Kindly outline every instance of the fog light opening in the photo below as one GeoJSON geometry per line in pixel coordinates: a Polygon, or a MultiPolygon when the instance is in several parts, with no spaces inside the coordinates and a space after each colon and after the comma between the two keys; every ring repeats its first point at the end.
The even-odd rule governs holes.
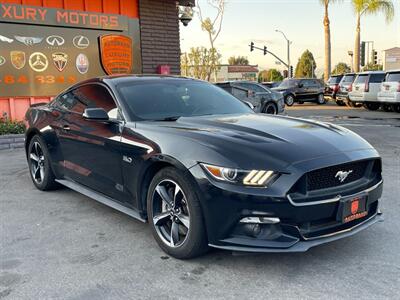
{"type": "Polygon", "coordinates": [[[280,219],[276,217],[267,217],[262,216],[258,217],[245,217],[240,220],[240,223],[251,224],[275,224],[280,223],[280,219]]]}

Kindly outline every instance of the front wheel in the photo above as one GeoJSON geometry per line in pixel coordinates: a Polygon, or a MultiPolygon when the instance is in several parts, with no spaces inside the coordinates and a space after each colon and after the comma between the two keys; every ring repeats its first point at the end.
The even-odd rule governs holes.
{"type": "Polygon", "coordinates": [[[208,242],[199,198],[196,192],[197,187],[187,178],[187,174],[173,167],[161,169],[154,177],[150,185],[147,198],[147,205],[148,217],[152,230],[153,235],[160,247],[168,254],[179,259],[186,259],[195,257],[205,253],[208,249],[208,242]]]}
{"type": "Polygon", "coordinates": [[[371,102],[369,103],[365,103],[364,106],[366,108],[369,110],[374,111],[379,109],[380,108],[380,104],[378,103],[371,102]]]}
{"type": "Polygon", "coordinates": [[[320,105],[325,104],[326,102],[324,97],[324,93],[323,95],[322,93],[318,95],[317,99],[317,103],[320,105]]]}
{"type": "Polygon", "coordinates": [[[387,104],[383,104],[382,107],[382,109],[386,112],[391,112],[392,110],[392,105],[387,104]]]}
{"type": "Polygon", "coordinates": [[[51,190],[56,188],[59,186],[55,180],[55,176],[52,170],[51,165],[50,157],[45,143],[41,137],[36,134],[31,140],[28,147],[28,151],[27,156],[28,162],[31,178],[35,186],[40,190],[51,190]]]}
{"type": "Polygon", "coordinates": [[[392,105],[392,110],[398,113],[400,113],[400,104],[396,104],[392,105]]]}
{"type": "Polygon", "coordinates": [[[278,113],[278,112],[277,108],[275,104],[271,102],[267,103],[264,107],[262,112],[268,114],[272,114],[274,115],[278,113]]]}
{"type": "Polygon", "coordinates": [[[345,106],[346,104],[341,100],[335,100],[335,101],[338,106],[345,106]]]}
{"type": "Polygon", "coordinates": [[[285,101],[286,105],[291,106],[294,104],[294,96],[292,95],[288,95],[285,97],[285,101]]]}

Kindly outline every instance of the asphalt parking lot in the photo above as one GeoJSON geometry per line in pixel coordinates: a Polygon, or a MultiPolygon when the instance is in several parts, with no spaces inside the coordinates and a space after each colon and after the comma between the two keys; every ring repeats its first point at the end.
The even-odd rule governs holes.
{"type": "Polygon", "coordinates": [[[23,150],[0,150],[0,299],[172,299],[181,298],[204,299],[258,298],[287,299],[348,299],[356,297],[363,299],[398,299],[400,282],[400,114],[351,109],[331,105],[319,106],[310,104],[294,106],[287,111],[288,115],[325,121],[345,126],[359,134],[377,148],[383,158],[384,174],[384,190],[381,206],[386,222],[379,223],[355,236],[315,248],[305,253],[285,254],[233,255],[229,252],[213,250],[206,256],[188,261],[181,261],[166,256],[158,247],[152,237],[148,226],[77,193],[67,189],[50,192],[41,192],[35,189],[30,180],[23,150]]]}

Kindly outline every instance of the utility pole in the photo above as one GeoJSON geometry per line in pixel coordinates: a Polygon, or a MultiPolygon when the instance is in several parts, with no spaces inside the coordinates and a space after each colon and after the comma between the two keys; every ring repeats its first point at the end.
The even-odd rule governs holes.
{"type": "Polygon", "coordinates": [[[290,71],[290,65],[291,67],[290,58],[290,45],[292,42],[288,39],[283,31],[277,29],[274,31],[279,32],[283,35],[283,36],[287,42],[287,59],[288,73],[288,77],[290,77],[291,76],[290,71]]]}

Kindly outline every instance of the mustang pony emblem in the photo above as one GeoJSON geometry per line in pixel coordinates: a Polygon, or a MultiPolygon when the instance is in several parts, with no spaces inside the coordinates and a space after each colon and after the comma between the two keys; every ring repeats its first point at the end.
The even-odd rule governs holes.
{"type": "Polygon", "coordinates": [[[335,178],[339,178],[338,179],[341,183],[344,182],[344,181],[348,176],[350,174],[354,171],[352,170],[348,170],[350,171],[339,171],[336,173],[335,178]]]}

